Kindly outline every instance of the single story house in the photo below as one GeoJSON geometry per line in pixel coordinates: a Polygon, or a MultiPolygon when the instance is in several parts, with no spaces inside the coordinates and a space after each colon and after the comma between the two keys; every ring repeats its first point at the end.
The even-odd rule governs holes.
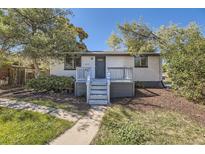
{"type": "Polygon", "coordinates": [[[123,97],[131,97],[135,95],[135,85],[141,85],[144,87],[162,87],[162,62],[159,53],[145,53],[134,56],[129,54],[128,52],[119,52],[117,51],[113,52],[107,51],[99,52],[93,52],[85,52],[74,55],[65,55],[64,62],[60,61],[51,64],[50,69],[50,74],[60,76],[72,76],[76,79],[75,84],[75,95],[78,96],[83,96],[83,95],[87,97],[87,103],[92,104],[106,104],[110,103],[110,98],[123,97]]]}

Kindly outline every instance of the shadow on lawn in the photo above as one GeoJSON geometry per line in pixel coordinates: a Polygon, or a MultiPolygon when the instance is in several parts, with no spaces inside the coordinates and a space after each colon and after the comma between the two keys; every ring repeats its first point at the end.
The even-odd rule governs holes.
{"type": "Polygon", "coordinates": [[[64,93],[56,93],[42,92],[38,92],[30,91],[23,89],[19,89],[15,88],[17,89],[10,89],[7,91],[3,93],[5,98],[14,99],[18,100],[19,101],[23,101],[32,103],[44,106],[60,109],[64,109],[64,110],[80,114],[84,115],[85,114],[86,114],[90,107],[86,102],[86,99],[83,97],[76,97],[72,94],[64,93]]]}
{"type": "Polygon", "coordinates": [[[135,97],[133,98],[139,98],[143,97],[141,98],[146,97],[150,97],[161,96],[159,94],[152,91],[148,89],[135,89],[135,97]]]}

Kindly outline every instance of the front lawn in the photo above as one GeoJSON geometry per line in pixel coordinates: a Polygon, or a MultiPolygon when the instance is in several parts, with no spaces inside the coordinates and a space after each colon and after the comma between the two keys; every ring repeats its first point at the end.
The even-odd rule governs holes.
{"type": "Polygon", "coordinates": [[[73,123],[68,121],[62,120],[51,116],[38,113],[29,111],[17,110],[4,108],[0,107],[0,144],[24,144],[47,144],[73,125],[73,123]]]}
{"type": "Polygon", "coordinates": [[[155,109],[147,111],[142,111],[134,110],[124,105],[114,105],[107,110],[101,124],[101,126],[97,135],[91,144],[205,144],[205,127],[197,123],[186,116],[178,113],[174,111],[171,111],[155,109]]]}

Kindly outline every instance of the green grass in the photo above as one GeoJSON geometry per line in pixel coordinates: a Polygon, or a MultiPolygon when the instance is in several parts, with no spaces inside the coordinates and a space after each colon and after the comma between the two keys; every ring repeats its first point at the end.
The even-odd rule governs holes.
{"type": "Polygon", "coordinates": [[[95,138],[92,142],[92,144],[205,144],[205,128],[197,123],[191,120],[185,116],[175,112],[169,111],[165,111],[155,110],[144,112],[134,111],[122,106],[117,105],[108,109],[105,114],[98,133],[95,138]]]}
{"type": "Polygon", "coordinates": [[[20,101],[24,101],[39,105],[50,107],[58,109],[63,109],[69,112],[73,112],[78,114],[81,115],[85,115],[87,113],[87,109],[83,110],[80,110],[80,111],[73,105],[72,105],[68,102],[61,102],[61,103],[53,101],[53,100],[45,98],[23,98],[19,99],[16,100],[20,101]]]}
{"type": "Polygon", "coordinates": [[[0,107],[0,144],[6,144],[19,145],[24,144],[22,145],[35,144],[44,144],[48,143],[62,133],[73,125],[73,123],[68,121],[58,119],[54,117],[34,112],[28,111],[9,109],[0,107]]]}

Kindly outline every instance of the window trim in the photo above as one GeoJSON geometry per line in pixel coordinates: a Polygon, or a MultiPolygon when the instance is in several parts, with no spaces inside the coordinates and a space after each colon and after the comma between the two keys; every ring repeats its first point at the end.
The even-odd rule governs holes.
{"type": "Polygon", "coordinates": [[[135,56],[134,59],[134,67],[137,68],[148,68],[148,56],[135,56]],[[142,65],[141,62],[143,57],[145,57],[147,60],[147,65],[142,65]],[[140,58],[140,66],[136,66],[135,63],[136,58],[140,58]]]}
{"type": "Polygon", "coordinates": [[[72,65],[72,68],[66,68],[66,60],[67,56],[68,56],[70,55],[66,55],[64,59],[64,70],[76,70],[76,67],[79,67],[77,66],[76,65],[76,59],[80,58],[80,66],[81,64],[81,57],[72,56],[68,58],[71,58],[72,62],[71,61],[72,65]]]}

